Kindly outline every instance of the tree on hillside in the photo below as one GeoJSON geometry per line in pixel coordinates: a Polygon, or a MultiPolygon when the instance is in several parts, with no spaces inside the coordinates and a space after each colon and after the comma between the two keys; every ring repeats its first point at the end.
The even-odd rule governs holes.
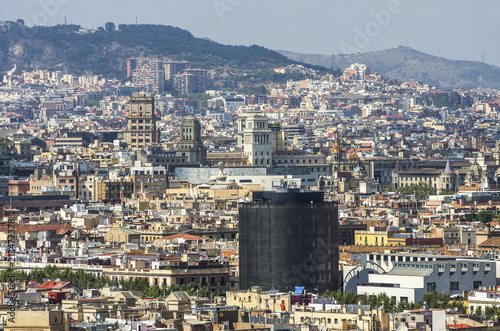
{"type": "Polygon", "coordinates": [[[108,31],[115,31],[115,24],[112,22],[106,22],[105,25],[105,30],[108,31]]]}

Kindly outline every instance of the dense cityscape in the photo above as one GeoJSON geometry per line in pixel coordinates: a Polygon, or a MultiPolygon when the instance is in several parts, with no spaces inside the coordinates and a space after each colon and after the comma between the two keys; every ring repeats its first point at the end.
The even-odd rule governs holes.
{"type": "MultiPolygon", "coordinates": [[[[246,69],[244,82],[231,88],[214,82],[225,69],[221,67],[200,67],[187,59],[143,55],[130,57],[122,63],[123,79],[96,73],[79,74],[63,69],[13,67],[0,74],[0,276],[2,300],[0,314],[3,330],[172,330],[195,331],[226,330],[348,330],[385,331],[466,329],[477,330],[497,327],[500,314],[500,266],[498,253],[500,245],[500,153],[499,130],[500,93],[490,88],[441,89],[425,81],[400,81],[381,75],[364,63],[352,63],[343,70],[333,71],[298,63],[270,68],[265,75],[246,69]]],[[[0,26],[4,32],[20,23],[3,21],[0,26]]],[[[91,34],[93,30],[81,28],[78,34],[91,34]]]]}

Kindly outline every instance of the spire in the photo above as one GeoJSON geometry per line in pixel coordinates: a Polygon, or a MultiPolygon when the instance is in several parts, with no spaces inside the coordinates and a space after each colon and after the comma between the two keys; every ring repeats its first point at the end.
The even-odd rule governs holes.
{"type": "Polygon", "coordinates": [[[401,160],[397,159],[394,170],[395,173],[397,173],[401,171],[401,166],[400,161],[401,160]]]}
{"type": "Polygon", "coordinates": [[[451,164],[449,159],[448,157],[444,172],[446,174],[452,174],[453,172],[452,167],[451,169],[451,164]]]}
{"type": "Polygon", "coordinates": [[[331,150],[330,150],[332,154],[335,153],[342,153],[341,147],[339,141],[339,137],[338,132],[337,130],[335,137],[335,142],[331,150]]]}

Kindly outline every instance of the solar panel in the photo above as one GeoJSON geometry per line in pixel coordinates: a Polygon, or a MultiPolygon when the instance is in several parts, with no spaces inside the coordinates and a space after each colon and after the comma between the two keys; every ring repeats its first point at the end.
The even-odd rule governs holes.
{"type": "Polygon", "coordinates": [[[295,287],[294,295],[295,294],[302,294],[304,291],[304,287],[302,286],[299,286],[295,287]]]}

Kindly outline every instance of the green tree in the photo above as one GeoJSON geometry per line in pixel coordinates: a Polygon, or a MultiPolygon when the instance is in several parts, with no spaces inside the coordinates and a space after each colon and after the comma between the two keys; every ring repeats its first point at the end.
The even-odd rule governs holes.
{"type": "Polygon", "coordinates": [[[100,105],[100,100],[91,99],[87,98],[86,100],[89,107],[94,107],[98,108],[100,105]]]}
{"type": "Polygon", "coordinates": [[[477,213],[469,213],[467,214],[466,214],[464,218],[465,220],[465,221],[469,222],[473,222],[477,221],[477,213]]]}
{"type": "Polygon", "coordinates": [[[105,30],[109,32],[111,32],[115,31],[115,24],[112,22],[106,22],[105,25],[105,30]]]}
{"type": "Polygon", "coordinates": [[[488,224],[492,221],[493,217],[493,214],[484,210],[483,210],[478,213],[477,214],[476,219],[480,222],[485,223],[483,224],[488,224]]]}
{"type": "Polygon", "coordinates": [[[415,194],[416,198],[420,200],[425,199],[430,195],[432,195],[436,193],[436,189],[430,184],[423,182],[418,182],[420,183],[407,185],[401,187],[396,190],[404,195],[411,195],[415,194]]]}
{"type": "Polygon", "coordinates": [[[425,293],[422,297],[422,302],[419,302],[419,305],[422,306],[424,301],[431,308],[445,309],[450,301],[450,297],[447,293],[438,292],[435,290],[429,293],[425,293]]]}
{"type": "Polygon", "coordinates": [[[395,190],[392,185],[388,184],[381,184],[380,186],[380,190],[383,191],[394,192],[395,190]]]}

